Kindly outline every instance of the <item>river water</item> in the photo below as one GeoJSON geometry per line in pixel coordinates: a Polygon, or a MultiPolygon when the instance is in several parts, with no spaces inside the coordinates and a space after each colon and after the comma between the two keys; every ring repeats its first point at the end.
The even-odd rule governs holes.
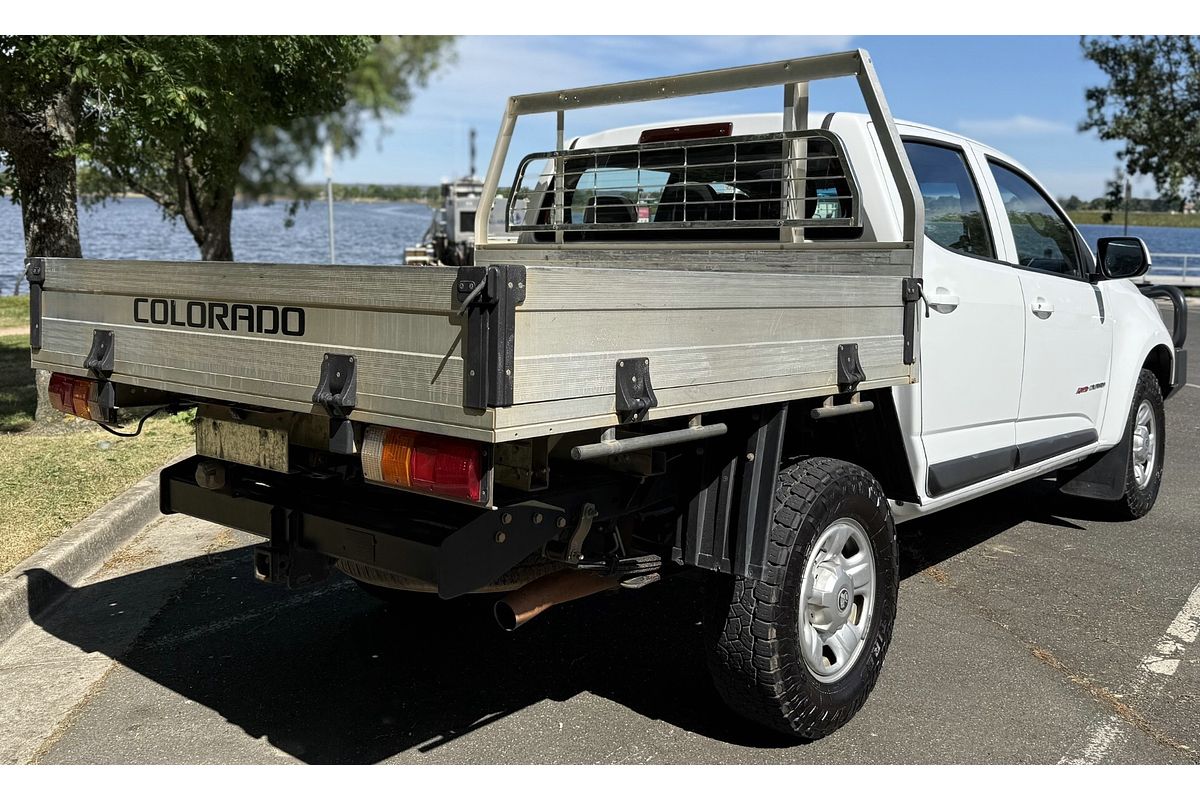
{"type": "MultiPolygon", "coordinates": [[[[197,259],[198,250],[184,224],[165,221],[155,205],[145,198],[132,198],[80,211],[81,237],[84,257],[106,259],[197,259]]],[[[286,226],[285,205],[252,205],[235,209],[232,234],[235,258],[240,261],[303,263],[328,263],[328,228],[326,206],[320,202],[300,209],[291,226],[286,226]]],[[[402,264],[404,247],[417,243],[431,219],[431,209],[417,203],[335,203],[335,224],[338,262],[345,264],[402,264]]],[[[12,293],[23,270],[23,237],[19,207],[0,197],[0,294],[12,293]]],[[[1144,238],[1152,253],[1200,253],[1200,228],[1131,227],[1129,233],[1144,238]]],[[[1081,225],[1080,231],[1093,247],[1100,236],[1122,235],[1122,226],[1081,225]]],[[[1156,258],[1156,271],[1178,271],[1176,259],[1156,258]]],[[[1200,273],[1200,257],[1190,260],[1189,271],[1200,273]]]]}
{"type": "MultiPolygon", "coordinates": [[[[143,198],[131,198],[80,211],[80,235],[84,257],[102,259],[138,259],[197,260],[199,251],[184,223],[164,220],[155,203],[143,198]]],[[[286,226],[285,204],[249,205],[234,210],[232,235],[235,259],[242,261],[301,263],[329,263],[327,208],[323,202],[299,209],[292,226],[286,226]]],[[[420,204],[335,202],[336,253],[339,264],[402,264],[404,247],[418,243],[431,219],[431,208],[420,204]]],[[[0,293],[11,294],[23,267],[24,251],[20,207],[0,198],[0,293]]]]}

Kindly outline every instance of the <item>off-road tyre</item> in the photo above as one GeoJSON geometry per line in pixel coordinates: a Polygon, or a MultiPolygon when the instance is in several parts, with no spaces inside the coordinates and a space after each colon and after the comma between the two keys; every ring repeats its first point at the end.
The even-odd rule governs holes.
{"type": "Polygon", "coordinates": [[[1166,431],[1164,403],[1160,386],[1155,374],[1147,369],[1142,369],[1134,392],[1126,427],[1128,443],[1123,445],[1133,448],[1135,444],[1133,433],[1137,412],[1143,401],[1147,401],[1154,417],[1157,440],[1154,457],[1154,465],[1149,482],[1143,487],[1139,486],[1135,475],[1133,454],[1131,452],[1127,468],[1124,495],[1114,503],[1117,515],[1126,520],[1138,519],[1146,515],[1154,506],[1161,486],[1166,445],[1166,431]]]}
{"type": "Polygon", "coordinates": [[[809,740],[823,738],[847,722],[864,704],[878,678],[893,631],[899,578],[895,527],[889,506],[879,482],[858,465],[818,456],[781,469],[776,486],[773,521],[766,533],[768,567],[762,580],[723,576],[712,583],[705,632],[708,665],[717,691],[736,714],[776,731],[809,740]],[[822,683],[807,667],[799,648],[802,583],[808,559],[820,535],[836,520],[847,517],[859,522],[868,536],[876,569],[875,605],[861,652],[847,673],[833,683],[822,683]]]}

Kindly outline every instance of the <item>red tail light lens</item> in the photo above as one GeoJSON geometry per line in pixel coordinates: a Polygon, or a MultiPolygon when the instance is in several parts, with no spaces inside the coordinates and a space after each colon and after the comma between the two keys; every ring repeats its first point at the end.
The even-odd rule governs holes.
{"type": "Polygon", "coordinates": [[[59,373],[52,373],[49,384],[49,398],[52,406],[62,413],[87,419],[100,419],[102,415],[92,413],[95,402],[95,383],[87,379],[59,373]]]}
{"type": "Polygon", "coordinates": [[[431,494],[479,502],[481,497],[483,452],[480,444],[460,439],[369,425],[364,435],[361,457],[363,472],[367,480],[431,494]]]}

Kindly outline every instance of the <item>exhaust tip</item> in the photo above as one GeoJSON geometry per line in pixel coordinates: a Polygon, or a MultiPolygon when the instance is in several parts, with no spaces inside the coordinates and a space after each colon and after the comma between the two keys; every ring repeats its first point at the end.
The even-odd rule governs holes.
{"type": "Polygon", "coordinates": [[[494,616],[499,627],[508,632],[514,632],[520,625],[516,613],[512,607],[503,600],[495,602],[493,610],[494,616]]]}

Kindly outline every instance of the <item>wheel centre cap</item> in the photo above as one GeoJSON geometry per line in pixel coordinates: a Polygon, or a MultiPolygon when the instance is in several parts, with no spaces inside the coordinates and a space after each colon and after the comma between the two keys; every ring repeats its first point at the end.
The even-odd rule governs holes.
{"type": "Polygon", "coordinates": [[[817,578],[818,587],[827,599],[820,615],[823,622],[833,629],[841,627],[850,617],[853,607],[853,586],[850,578],[841,565],[821,565],[817,578]]]}

